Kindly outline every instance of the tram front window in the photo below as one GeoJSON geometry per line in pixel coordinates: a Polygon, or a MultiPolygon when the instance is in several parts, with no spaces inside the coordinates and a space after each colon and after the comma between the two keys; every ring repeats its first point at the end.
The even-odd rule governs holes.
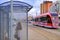
{"type": "Polygon", "coordinates": [[[50,16],[48,16],[46,17],[47,23],[52,23],[50,16]]]}

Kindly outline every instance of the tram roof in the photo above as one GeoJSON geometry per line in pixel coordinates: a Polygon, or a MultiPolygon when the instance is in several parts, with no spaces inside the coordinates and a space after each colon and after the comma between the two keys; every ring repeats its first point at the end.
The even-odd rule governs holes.
{"type": "Polygon", "coordinates": [[[46,13],[39,15],[34,18],[37,18],[42,17],[43,16],[51,14],[49,13],[46,13]]]}

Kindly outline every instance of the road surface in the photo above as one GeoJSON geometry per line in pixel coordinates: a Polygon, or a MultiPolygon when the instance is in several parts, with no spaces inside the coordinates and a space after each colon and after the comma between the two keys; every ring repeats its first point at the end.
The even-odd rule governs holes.
{"type": "MultiPolygon", "coordinates": [[[[36,26],[31,25],[33,24],[28,24],[28,40],[60,40],[60,28],[58,29],[48,29],[36,26]]],[[[26,40],[27,34],[27,27],[26,23],[22,22],[22,30],[20,34],[20,38],[22,39],[19,40],[26,40]]],[[[14,34],[15,27],[13,28],[13,32],[14,34]]],[[[16,40],[14,37],[13,40],[16,40]]]]}
{"type": "Polygon", "coordinates": [[[60,28],[58,29],[48,29],[36,26],[31,25],[33,24],[28,24],[28,40],[60,40],[60,28]]]}

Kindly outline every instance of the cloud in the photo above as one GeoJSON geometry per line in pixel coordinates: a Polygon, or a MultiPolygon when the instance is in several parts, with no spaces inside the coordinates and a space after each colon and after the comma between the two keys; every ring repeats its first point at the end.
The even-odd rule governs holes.
{"type": "Polygon", "coordinates": [[[32,14],[30,15],[34,16],[36,15],[36,8],[32,8],[29,12],[28,14],[32,14]]]}
{"type": "Polygon", "coordinates": [[[43,0],[36,0],[35,4],[39,4],[43,2],[43,0]]]}
{"type": "Polygon", "coordinates": [[[29,12],[33,12],[36,11],[36,8],[32,8],[29,12]]]}
{"type": "MultiPolygon", "coordinates": [[[[29,15],[30,14],[35,16],[37,11],[38,15],[40,14],[40,4],[44,1],[45,1],[47,0],[19,0],[25,2],[29,4],[32,4],[33,6],[33,8],[29,11],[29,15]]],[[[48,1],[52,1],[55,2],[57,0],[48,0],[48,1]]]]}
{"type": "Polygon", "coordinates": [[[40,5],[40,3],[44,2],[41,0],[36,0],[33,6],[36,7],[34,6],[39,7],[40,5]]]}
{"type": "Polygon", "coordinates": [[[37,13],[40,14],[40,10],[38,10],[37,13]]]}
{"type": "MultiPolygon", "coordinates": [[[[54,2],[58,0],[47,0],[47,1],[53,1],[54,2]]],[[[46,1],[46,0],[45,0],[46,1]]]]}
{"type": "MultiPolygon", "coordinates": [[[[35,0],[35,4],[34,2],[33,7],[38,11],[39,10],[40,12],[40,4],[44,1],[45,1],[47,0],[35,0]]],[[[55,2],[57,0],[48,0],[48,1],[52,1],[55,2]]]]}
{"type": "Polygon", "coordinates": [[[23,0],[17,0],[20,1],[25,1],[23,0]]]}
{"type": "Polygon", "coordinates": [[[33,8],[29,11],[28,15],[29,17],[29,15],[35,17],[36,15],[40,15],[40,10],[35,9],[37,8],[33,8]]]}
{"type": "Polygon", "coordinates": [[[29,14],[34,15],[32,16],[36,16],[36,12],[38,16],[40,13],[40,3],[44,2],[42,1],[44,0],[35,0],[35,4],[34,2],[33,7],[29,12],[29,14]]]}

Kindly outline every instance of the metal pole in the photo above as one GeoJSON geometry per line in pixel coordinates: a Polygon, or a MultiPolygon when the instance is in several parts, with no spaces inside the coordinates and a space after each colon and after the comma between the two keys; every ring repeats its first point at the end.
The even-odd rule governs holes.
{"type": "Polygon", "coordinates": [[[37,10],[35,10],[36,12],[36,17],[37,15],[37,10]]]}
{"type": "Polygon", "coordinates": [[[26,40],[28,40],[28,12],[26,8],[26,22],[27,20],[26,26],[27,24],[26,31],[26,40]]]}
{"type": "Polygon", "coordinates": [[[11,16],[10,14],[11,19],[10,23],[10,27],[9,30],[10,28],[9,32],[10,30],[9,35],[9,40],[12,40],[13,36],[12,38],[12,18],[13,14],[12,16],[13,12],[13,0],[11,0],[11,16]]]}
{"type": "Polygon", "coordinates": [[[36,15],[37,17],[37,13],[36,11],[36,15]]]}

